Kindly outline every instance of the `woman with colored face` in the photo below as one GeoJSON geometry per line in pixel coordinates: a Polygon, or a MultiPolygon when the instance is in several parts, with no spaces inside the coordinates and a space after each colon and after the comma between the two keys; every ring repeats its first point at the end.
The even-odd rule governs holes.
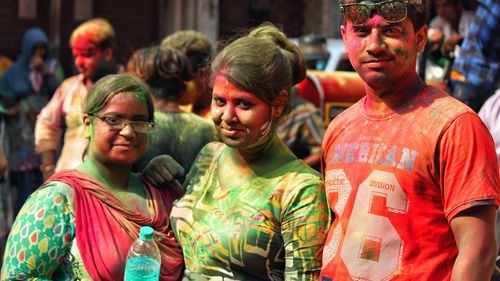
{"type": "Polygon", "coordinates": [[[138,236],[140,227],[147,225],[155,229],[155,238],[162,256],[161,280],[178,280],[183,268],[182,254],[169,226],[169,214],[172,203],[179,195],[173,189],[157,189],[131,171],[132,163],[142,155],[147,147],[147,134],[153,126],[153,105],[149,95],[149,89],[140,79],[125,75],[110,75],[99,80],[91,90],[84,106],[83,124],[89,141],[87,159],[75,169],[62,171],[55,174],[29,198],[16,219],[8,240],[1,279],[20,279],[31,278],[73,280],[122,280],[128,248],[138,236]]]}
{"type": "Polygon", "coordinates": [[[305,77],[305,63],[298,47],[288,41],[280,30],[269,24],[265,24],[227,45],[215,58],[212,64],[213,96],[211,108],[213,121],[223,143],[210,143],[201,150],[184,183],[186,194],[174,206],[171,217],[175,234],[182,247],[187,270],[186,279],[197,277],[239,280],[312,280],[317,278],[321,265],[321,255],[329,218],[321,176],[300,160],[280,141],[275,132],[278,122],[291,109],[288,97],[291,86],[305,77]]]}

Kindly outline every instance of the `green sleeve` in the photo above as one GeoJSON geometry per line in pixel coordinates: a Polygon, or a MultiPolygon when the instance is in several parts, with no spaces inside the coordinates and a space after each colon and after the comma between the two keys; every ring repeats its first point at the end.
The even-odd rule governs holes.
{"type": "Polygon", "coordinates": [[[312,176],[308,176],[301,179],[297,179],[291,184],[283,198],[282,225],[282,235],[284,242],[286,264],[285,267],[285,280],[317,280],[321,269],[322,252],[330,223],[330,216],[323,184],[320,177],[312,176]]]}
{"type": "Polygon", "coordinates": [[[61,183],[55,182],[50,182],[36,191],[30,196],[17,216],[7,241],[1,276],[1,280],[22,280],[26,279],[49,280],[62,262],[70,247],[70,242],[74,239],[75,233],[74,217],[68,193],[61,187],[61,183]]]}

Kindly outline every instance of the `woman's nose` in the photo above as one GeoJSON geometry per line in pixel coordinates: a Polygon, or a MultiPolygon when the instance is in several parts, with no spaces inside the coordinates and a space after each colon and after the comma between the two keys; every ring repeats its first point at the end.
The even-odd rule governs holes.
{"type": "Polygon", "coordinates": [[[229,105],[225,105],[224,110],[223,109],[221,118],[224,122],[229,123],[233,122],[237,119],[236,117],[236,113],[233,106],[229,105]]]}
{"type": "Polygon", "coordinates": [[[125,122],[124,127],[119,131],[120,135],[125,136],[131,136],[136,134],[136,133],[132,126],[129,122],[125,122]]]}

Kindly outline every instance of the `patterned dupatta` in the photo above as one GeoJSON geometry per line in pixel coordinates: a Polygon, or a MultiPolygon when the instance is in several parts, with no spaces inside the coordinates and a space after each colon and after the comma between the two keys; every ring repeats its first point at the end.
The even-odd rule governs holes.
{"type": "Polygon", "coordinates": [[[75,196],[74,201],[77,245],[80,252],[85,268],[93,280],[123,280],[127,253],[131,245],[139,235],[140,226],[148,225],[155,229],[155,239],[160,249],[162,263],[160,280],[179,280],[183,269],[183,258],[181,249],[170,227],[169,216],[173,203],[180,195],[174,187],[169,187],[158,189],[153,187],[142,178],[146,186],[147,206],[149,217],[143,217],[140,213],[132,211],[111,193],[87,175],[75,170],[67,170],[55,174],[47,181],[61,181],[73,187],[75,196]]]}

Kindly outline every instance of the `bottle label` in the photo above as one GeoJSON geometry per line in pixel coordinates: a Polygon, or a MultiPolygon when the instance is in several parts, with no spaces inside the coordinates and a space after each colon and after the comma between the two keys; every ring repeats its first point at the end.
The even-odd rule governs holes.
{"type": "Polygon", "coordinates": [[[125,268],[125,274],[124,281],[155,281],[159,280],[160,272],[160,263],[156,260],[150,257],[144,257],[138,256],[140,257],[135,257],[128,259],[125,268]]]}

